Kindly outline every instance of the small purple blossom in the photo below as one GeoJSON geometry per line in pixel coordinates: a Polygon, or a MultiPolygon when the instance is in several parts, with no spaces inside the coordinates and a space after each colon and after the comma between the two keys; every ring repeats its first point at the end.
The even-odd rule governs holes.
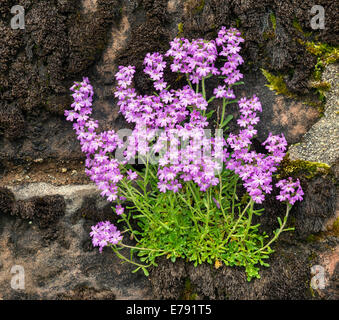
{"type": "Polygon", "coordinates": [[[283,202],[287,202],[291,205],[292,205],[297,201],[302,201],[304,193],[301,187],[299,179],[298,179],[294,183],[291,177],[287,178],[289,179],[283,179],[276,183],[276,186],[280,188],[280,194],[276,197],[279,201],[283,202]]]}
{"type": "Polygon", "coordinates": [[[123,238],[121,235],[119,230],[112,224],[108,221],[104,222],[100,222],[96,225],[91,227],[91,230],[90,235],[92,238],[92,243],[94,247],[99,247],[99,251],[102,252],[102,250],[105,246],[118,244],[122,239],[123,238]]]}
{"type": "Polygon", "coordinates": [[[128,170],[126,173],[128,174],[128,178],[129,180],[133,180],[137,179],[138,176],[137,173],[131,170],[128,170]]]}
{"type": "Polygon", "coordinates": [[[119,215],[123,214],[124,212],[124,208],[119,204],[120,205],[116,205],[115,210],[116,208],[116,214],[119,215]]]}

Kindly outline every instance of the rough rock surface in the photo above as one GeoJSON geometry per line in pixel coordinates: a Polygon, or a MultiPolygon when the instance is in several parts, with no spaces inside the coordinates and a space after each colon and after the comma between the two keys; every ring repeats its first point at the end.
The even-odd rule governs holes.
{"type": "MultiPolygon", "coordinates": [[[[63,119],[63,111],[68,108],[70,101],[69,88],[73,81],[89,75],[96,91],[94,117],[100,120],[102,129],[125,127],[118,114],[113,94],[115,72],[119,64],[131,64],[137,66],[136,89],[148,90],[151,84],[141,72],[144,55],[150,51],[164,52],[168,47],[168,42],[178,34],[178,24],[182,24],[184,36],[212,38],[221,25],[238,26],[246,39],[242,53],[246,62],[244,72],[259,75],[261,67],[288,75],[286,81],[291,91],[309,94],[308,81],[316,60],[297,39],[304,39],[307,32],[312,31],[310,25],[312,1],[304,1],[302,5],[289,1],[268,0],[262,1],[168,0],[103,0],[91,1],[57,0],[21,1],[25,9],[26,30],[14,30],[10,29],[11,9],[16,1],[6,0],[0,3],[0,31],[3,36],[0,41],[0,161],[18,163],[39,158],[60,160],[81,158],[80,149],[69,124],[63,119]],[[296,30],[294,21],[298,22],[303,32],[296,30]]],[[[271,96],[266,102],[263,116],[267,122],[262,127],[273,127],[277,131],[284,127],[284,132],[290,132],[289,143],[295,143],[316,120],[317,114],[313,109],[304,116],[306,107],[288,100],[286,110],[284,98],[271,96]],[[289,120],[290,112],[297,113],[296,121],[289,120]]],[[[326,13],[326,30],[313,31],[313,37],[331,44],[338,43],[335,3],[329,0],[323,0],[318,3],[324,6],[326,13]]],[[[267,96],[269,89],[265,87],[258,94],[260,98],[267,96]]],[[[169,81],[175,85],[173,76],[169,81]]]]}
{"type": "MultiPolygon", "coordinates": [[[[116,256],[107,247],[101,255],[91,244],[89,237],[90,226],[102,220],[114,220],[110,206],[103,202],[94,185],[71,185],[58,187],[44,183],[13,187],[12,192],[8,189],[0,189],[0,203],[2,207],[0,218],[0,299],[147,299],[151,297],[150,283],[143,273],[130,273],[133,269],[131,265],[122,264],[116,256]],[[16,265],[23,266],[25,274],[25,290],[12,289],[11,284],[12,277],[11,268],[16,265]],[[50,219],[46,221],[41,218],[41,213],[49,214],[50,219]],[[4,203],[10,205],[6,212],[2,209],[4,203]],[[60,213],[56,217],[50,214],[60,213]],[[9,214],[18,215],[14,218],[9,214]]],[[[130,243],[129,239],[125,239],[125,243],[130,243]]]]}
{"type": "Polygon", "coordinates": [[[269,260],[270,267],[262,269],[260,273],[261,278],[248,282],[245,273],[242,269],[233,267],[231,268],[223,266],[217,269],[210,265],[205,264],[195,267],[190,263],[178,262],[174,264],[168,260],[162,259],[162,263],[151,273],[151,279],[153,291],[160,299],[206,299],[229,300],[297,300],[322,299],[335,300],[339,299],[338,286],[338,278],[339,274],[338,265],[339,243],[338,238],[334,237],[320,243],[294,243],[290,240],[285,242],[281,241],[276,251],[269,260]],[[311,272],[312,266],[324,266],[325,288],[312,290],[311,283],[312,276],[311,272]]]}
{"type": "Polygon", "coordinates": [[[339,97],[339,64],[331,64],[324,70],[322,81],[328,82],[331,86],[329,91],[325,92],[326,100],[324,115],[302,138],[300,143],[292,146],[289,150],[291,159],[301,159],[316,162],[325,163],[332,166],[339,158],[339,97]]]}
{"type": "MultiPolygon", "coordinates": [[[[245,0],[24,0],[19,2],[25,9],[26,30],[11,30],[10,25],[10,8],[18,3],[13,0],[2,0],[0,6],[0,130],[0,299],[136,299],[189,297],[190,290],[199,298],[236,299],[242,298],[277,299],[332,299],[338,297],[338,212],[338,142],[335,138],[337,133],[337,66],[330,66],[322,76],[333,85],[328,93],[325,114],[319,121],[319,109],[304,101],[318,101],[309,83],[317,59],[301,42],[306,40],[326,42],[331,45],[338,45],[338,31],[336,1],[320,0],[316,3],[323,6],[326,13],[326,30],[312,30],[310,24],[313,1],[245,0]],[[109,205],[99,200],[97,191],[84,174],[83,156],[70,123],[65,121],[63,114],[70,104],[69,88],[74,81],[88,75],[94,87],[94,117],[99,120],[101,130],[122,128],[126,125],[118,111],[113,93],[115,84],[114,75],[119,65],[135,65],[137,70],[135,81],[136,88],[141,91],[151,91],[151,84],[142,72],[143,57],[148,52],[156,51],[165,52],[168,48],[168,42],[176,36],[213,38],[221,25],[239,27],[245,38],[242,54],[246,63],[243,67],[245,86],[238,86],[238,96],[258,94],[263,106],[256,144],[258,148],[269,132],[285,134],[289,144],[296,144],[290,149],[292,158],[329,163],[335,174],[300,179],[305,192],[305,201],[291,211],[291,224],[297,228],[293,235],[285,234],[271,259],[272,268],[261,271],[262,279],[247,284],[243,270],[224,268],[216,270],[205,265],[196,269],[182,261],[173,264],[165,260],[150,275],[151,282],[140,273],[132,274],[130,265],[123,264],[107,249],[101,254],[91,246],[88,234],[92,224],[102,220],[117,222],[109,205]],[[282,74],[288,88],[298,99],[277,95],[268,89],[260,67],[276,74],[282,74]],[[311,268],[316,263],[326,268],[327,288],[314,292],[310,290],[311,268]],[[26,272],[26,289],[22,291],[10,289],[12,265],[22,265],[26,272]]],[[[271,231],[276,227],[276,215],[282,209],[271,197],[264,206],[267,213],[260,221],[264,230],[271,231]]],[[[175,87],[181,84],[173,75],[166,74],[170,83],[175,87]]],[[[237,108],[231,104],[228,111],[237,116],[237,108]]],[[[236,130],[235,123],[230,123],[230,130],[236,130]]]]}

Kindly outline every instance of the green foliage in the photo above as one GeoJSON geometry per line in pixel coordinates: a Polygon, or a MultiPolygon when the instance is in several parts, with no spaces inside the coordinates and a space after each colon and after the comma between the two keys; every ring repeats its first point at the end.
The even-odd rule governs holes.
{"type": "Polygon", "coordinates": [[[265,245],[264,243],[268,235],[259,231],[259,224],[251,225],[253,215],[261,215],[263,210],[254,209],[254,202],[248,197],[239,200],[236,194],[239,177],[231,171],[224,169],[220,175],[221,184],[215,187],[210,187],[207,192],[201,192],[195,184],[190,182],[177,192],[169,191],[160,194],[157,190],[156,166],[148,165],[148,160],[145,169],[140,174],[143,178],[134,182],[124,179],[120,191],[131,205],[127,206],[128,214],[123,214],[122,219],[129,226],[125,231],[129,231],[138,244],[131,251],[131,258],[135,251],[144,266],[137,264],[137,270],[143,269],[146,275],[146,268],[152,265],[157,266],[157,257],[164,256],[174,262],[179,258],[192,262],[196,266],[205,262],[218,268],[222,265],[244,267],[249,281],[253,278],[260,278],[259,271],[259,266],[270,266],[265,261],[273,251],[270,247],[271,243],[276,240],[280,233],[292,229],[284,229],[287,217],[282,221],[278,219],[280,225],[279,229],[275,230],[273,239],[265,245]],[[134,219],[139,228],[135,231],[131,226],[134,219]]]}

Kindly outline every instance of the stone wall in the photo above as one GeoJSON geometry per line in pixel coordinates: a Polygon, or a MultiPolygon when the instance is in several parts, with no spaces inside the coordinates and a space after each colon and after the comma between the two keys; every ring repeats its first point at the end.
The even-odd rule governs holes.
{"type": "MultiPolygon", "coordinates": [[[[332,84],[323,109],[319,108],[319,99],[310,82],[317,59],[301,42],[309,38],[337,46],[339,32],[336,20],[336,2],[328,0],[317,1],[326,11],[326,29],[313,31],[310,26],[312,0],[306,0],[300,4],[295,1],[265,0],[261,1],[217,0],[24,0],[19,2],[25,9],[25,30],[10,29],[10,8],[17,3],[13,0],[2,0],[0,6],[0,279],[0,299],[148,299],[152,297],[179,298],[187,291],[185,284],[189,280],[198,297],[217,299],[257,298],[261,299],[284,298],[337,298],[338,272],[338,213],[337,208],[338,182],[338,65],[329,65],[322,78],[332,84]],[[114,99],[114,75],[119,65],[135,64],[137,71],[135,81],[136,89],[148,92],[152,85],[141,72],[144,55],[148,52],[167,50],[169,41],[176,36],[213,38],[221,25],[238,27],[246,39],[241,53],[246,62],[243,68],[245,86],[238,88],[238,95],[257,94],[262,102],[263,110],[256,143],[262,142],[270,131],[277,134],[283,132],[291,146],[290,155],[292,160],[314,161],[329,164],[329,170],[319,170],[309,179],[305,173],[301,181],[306,192],[306,200],[292,211],[296,232],[281,238],[277,253],[271,259],[272,269],[264,270],[261,279],[248,284],[242,271],[225,268],[216,271],[204,265],[196,269],[181,262],[174,264],[165,261],[146,278],[142,273],[131,274],[131,266],[124,265],[107,249],[101,254],[91,246],[88,233],[91,225],[103,219],[116,220],[109,205],[101,201],[96,189],[84,174],[83,156],[70,124],[65,121],[63,114],[71,102],[69,88],[75,80],[88,75],[95,89],[94,118],[99,119],[101,130],[126,127],[114,99]],[[292,95],[277,95],[267,87],[261,68],[273,73],[283,74],[287,89],[292,95]],[[316,264],[323,264],[327,271],[327,287],[319,292],[310,291],[311,267],[316,264]],[[23,265],[26,271],[26,290],[18,291],[10,288],[11,265],[23,265]]],[[[268,231],[275,227],[276,215],[279,209],[272,199],[266,203],[267,216],[260,221],[268,231]]],[[[178,85],[175,78],[167,74],[170,84],[178,85]]],[[[229,110],[236,116],[236,107],[229,110]]]]}

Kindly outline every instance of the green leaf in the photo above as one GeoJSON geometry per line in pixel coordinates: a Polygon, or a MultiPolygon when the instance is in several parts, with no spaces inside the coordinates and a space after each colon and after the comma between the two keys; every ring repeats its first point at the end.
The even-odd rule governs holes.
{"type": "Polygon", "coordinates": [[[224,121],[221,125],[221,128],[225,127],[233,118],[233,115],[228,115],[224,121]]]}
{"type": "Polygon", "coordinates": [[[144,272],[145,276],[149,276],[149,273],[147,269],[146,268],[142,268],[143,272],[144,272]]]}
{"type": "Polygon", "coordinates": [[[237,103],[239,101],[236,99],[234,100],[228,101],[227,100],[226,105],[234,103],[237,103]]]}
{"type": "Polygon", "coordinates": [[[210,112],[206,114],[207,119],[208,119],[212,116],[215,111],[216,110],[211,110],[210,112]]]}
{"type": "Polygon", "coordinates": [[[132,271],[132,273],[136,273],[141,267],[138,267],[132,271]]]}
{"type": "Polygon", "coordinates": [[[242,81],[238,81],[240,82],[237,82],[231,85],[234,86],[238,85],[242,85],[245,83],[242,81]]]}
{"type": "Polygon", "coordinates": [[[282,225],[282,222],[280,217],[277,218],[280,226],[282,225]]]}

